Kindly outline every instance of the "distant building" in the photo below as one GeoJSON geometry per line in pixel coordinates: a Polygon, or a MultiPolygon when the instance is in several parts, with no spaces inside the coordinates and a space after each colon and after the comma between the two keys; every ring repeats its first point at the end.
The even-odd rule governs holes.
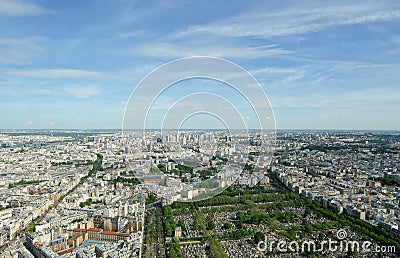
{"type": "Polygon", "coordinates": [[[181,198],[191,200],[193,198],[193,194],[192,190],[182,190],[181,193],[181,198]]]}
{"type": "Polygon", "coordinates": [[[84,143],[93,142],[95,141],[95,137],[93,136],[87,136],[85,137],[84,138],[84,143]]]}

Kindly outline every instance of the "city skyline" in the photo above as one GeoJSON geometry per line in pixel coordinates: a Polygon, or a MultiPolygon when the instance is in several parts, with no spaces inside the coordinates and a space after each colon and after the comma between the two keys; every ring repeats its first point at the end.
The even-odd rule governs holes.
{"type": "Polygon", "coordinates": [[[388,257],[397,257],[399,252],[399,189],[400,183],[398,158],[400,149],[400,133],[348,132],[331,131],[327,132],[295,131],[277,132],[275,150],[272,154],[265,148],[266,138],[259,133],[193,132],[159,134],[158,130],[125,135],[109,130],[89,131],[67,130],[56,133],[34,130],[18,133],[0,132],[0,189],[0,257],[53,258],[105,257],[109,258],[148,257],[238,257],[238,253],[245,257],[262,257],[266,255],[303,257],[313,251],[318,256],[350,257],[357,256],[379,257],[382,252],[388,257]],[[324,247],[327,241],[333,244],[324,247]]]}
{"type": "MultiPolygon", "coordinates": [[[[274,112],[277,129],[369,129],[400,130],[400,120],[396,119],[400,96],[398,80],[400,49],[398,24],[400,17],[400,4],[383,0],[379,2],[367,1],[360,3],[343,1],[327,2],[305,2],[287,1],[276,3],[253,2],[249,3],[234,1],[229,4],[208,2],[194,3],[161,1],[149,4],[140,2],[124,1],[115,2],[109,1],[62,2],[21,0],[15,1],[4,0],[0,8],[0,48],[2,52],[0,63],[0,106],[3,111],[0,117],[0,129],[46,128],[50,129],[89,128],[121,128],[125,107],[134,88],[144,76],[159,66],[176,59],[192,56],[212,56],[229,60],[241,66],[256,78],[269,98],[274,112]]],[[[184,94],[190,94],[190,87],[213,93],[218,92],[235,103],[238,99],[221,84],[199,80],[178,84],[161,97],[154,110],[167,108],[184,94]]],[[[218,123],[203,120],[192,122],[191,127],[218,127],[218,123]]]]}

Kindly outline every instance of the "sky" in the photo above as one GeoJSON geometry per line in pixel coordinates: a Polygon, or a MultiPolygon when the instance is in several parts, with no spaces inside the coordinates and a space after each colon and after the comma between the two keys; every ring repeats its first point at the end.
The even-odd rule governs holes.
{"type": "MultiPolygon", "coordinates": [[[[400,130],[400,1],[179,1],[70,0],[0,0],[0,129],[22,128],[122,128],[125,109],[133,91],[145,76],[161,65],[174,60],[194,56],[208,56],[226,59],[248,71],[259,83],[269,100],[275,117],[276,129],[377,129],[400,130]]],[[[222,83],[198,79],[174,84],[155,100],[152,112],[164,112],[185,95],[200,92],[219,94],[233,106],[240,105],[240,98],[222,83]]],[[[208,121],[203,113],[189,121],[193,127],[213,127],[223,123],[211,115],[208,121]]],[[[145,98],[155,99],[156,93],[149,89],[145,98]]],[[[183,118],[172,113],[167,116],[173,120],[183,118]]]]}

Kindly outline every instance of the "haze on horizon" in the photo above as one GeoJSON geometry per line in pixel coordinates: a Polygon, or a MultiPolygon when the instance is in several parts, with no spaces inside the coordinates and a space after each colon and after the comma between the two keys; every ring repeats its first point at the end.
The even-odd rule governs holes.
{"type": "MultiPolygon", "coordinates": [[[[400,3],[396,1],[267,1],[231,1],[227,4],[223,2],[203,1],[157,1],[150,3],[139,1],[98,1],[2,0],[0,6],[0,129],[23,128],[121,128],[126,104],[133,89],[145,75],[166,62],[190,56],[215,56],[234,62],[250,72],[260,83],[272,104],[277,128],[296,129],[376,129],[399,130],[400,90],[399,83],[400,61],[400,3]]],[[[238,106],[240,101],[233,93],[218,83],[197,80],[174,85],[156,102],[153,115],[157,118],[157,111],[167,108],[191,88],[222,94],[238,106]]],[[[213,118],[207,119],[200,115],[201,119],[187,121],[191,128],[219,128],[222,124],[213,118]]],[[[149,97],[154,98],[149,90],[149,97]]]]}

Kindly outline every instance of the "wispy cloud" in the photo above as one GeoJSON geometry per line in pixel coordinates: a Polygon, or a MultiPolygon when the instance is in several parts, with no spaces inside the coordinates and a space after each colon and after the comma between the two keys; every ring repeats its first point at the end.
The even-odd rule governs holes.
{"type": "Polygon", "coordinates": [[[399,107],[398,99],[400,99],[400,90],[396,89],[359,89],[355,90],[331,92],[327,95],[320,91],[308,92],[308,95],[290,96],[276,96],[272,102],[274,108],[304,108],[317,109],[324,108],[329,109],[346,108],[349,112],[355,109],[375,109],[379,110],[384,109],[389,105],[399,107]]]}
{"type": "Polygon", "coordinates": [[[0,16],[4,16],[8,17],[12,16],[16,17],[27,16],[34,16],[52,13],[53,11],[50,10],[45,8],[38,5],[33,4],[27,1],[21,0],[2,0],[0,6],[0,16]]]}
{"type": "Polygon", "coordinates": [[[393,9],[383,6],[366,4],[348,5],[350,4],[326,6],[325,8],[304,5],[302,6],[299,5],[295,8],[291,8],[274,12],[267,12],[261,8],[242,17],[230,17],[221,21],[211,24],[191,26],[185,30],[173,35],[178,38],[192,36],[195,34],[208,34],[229,37],[252,37],[267,38],[279,36],[285,36],[296,35],[320,31],[333,26],[348,25],[372,22],[400,19],[400,10],[393,9]]]}
{"type": "Polygon", "coordinates": [[[135,31],[122,32],[117,35],[121,38],[132,38],[137,37],[143,35],[144,35],[145,32],[142,30],[137,30],[135,31]]]}
{"type": "Polygon", "coordinates": [[[278,81],[286,84],[298,80],[305,78],[309,73],[309,67],[304,66],[300,66],[302,67],[290,68],[270,67],[252,70],[248,71],[259,80],[262,81],[273,81],[277,82],[278,81]]]}
{"type": "Polygon", "coordinates": [[[25,37],[23,38],[0,38],[0,47],[1,53],[0,64],[22,64],[31,63],[33,58],[44,51],[43,45],[47,38],[39,37],[25,37]]]}
{"type": "Polygon", "coordinates": [[[70,86],[65,88],[66,91],[72,95],[80,99],[87,99],[100,93],[100,88],[96,85],[73,85],[75,86],[70,86]]]}
{"type": "MultiPolygon", "coordinates": [[[[325,60],[305,60],[299,65],[285,67],[273,66],[257,69],[253,69],[248,71],[268,89],[284,86],[291,86],[300,90],[302,86],[312,87],[323,87],[328,85],[332,85],[333,88],[339,88],[347,92],[346,89],[350,84],[353,88],[359,84],[364,88],[375,87],[369,83],[381,80],[385,77],[392,78],[400,69],[400,65],[391,63],[387,64],[369,63],[353,61],[325,60]],[[340,86],[348,84],[343,88],[340,86]],[[333,87],[333,83],[337,84],[333,87]]],[[[387,83],[382,87],[387,88],[393,87],[392,83],[387,83]]]]}
{"type": "Polygon", "coordinates": [[[256,58],[280,55],[290,54],[293,52],[275,45],[269,45],[254,47],[249,47],[231,46],[227,45],[223,46],[214,46],[210,45],[202,46],[185,46],[169,43],[155,43],[153,44],[148,44],[133,48],[131,52],[134,55],[151,57],[164,58],[180,58],[190,56],[210,56],[228,58],[256,58]]]}
{"type": "Polygon", "coordinates": [[[89,79],[96,79],[109,77],[110,78],[114,76],[112,76],[101,72],[88,70],[78,69],[28,69],[24,70],[21,69],[17,70],[10,70],[3,72],[8,75],[27,77],[37,78],[50,79],[84,79],[82,78],[89,79]]]}

